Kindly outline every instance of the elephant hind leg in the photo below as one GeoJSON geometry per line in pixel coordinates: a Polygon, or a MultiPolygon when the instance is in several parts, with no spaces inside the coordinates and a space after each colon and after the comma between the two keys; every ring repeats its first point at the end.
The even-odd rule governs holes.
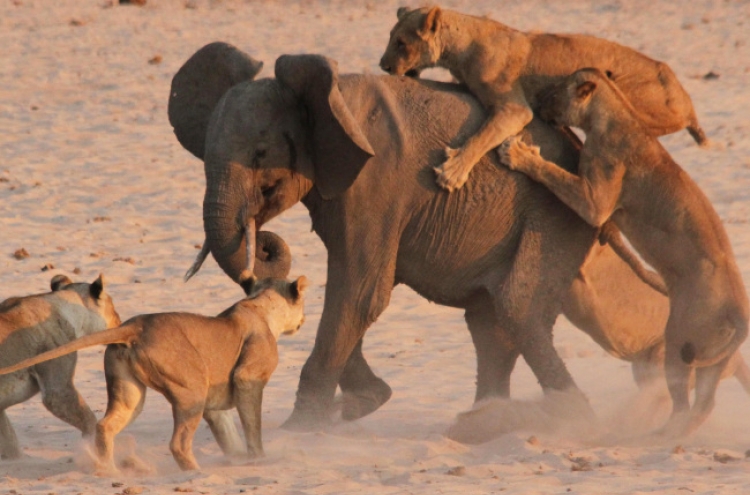
{"type": "Polygon", "coordinates": [[[0,410],[0,459],[16,459],[20,458],[22,454],[19,446],[17,437],[12,425],[11,424],[5,410],[0,410]]]}
{"type": "Polygon", "coordinates": [[[362,339],[360,339],[349,358],[340,379],[339,384],[343,394],[342,419],[349,421],[356,420],[373,412],[390,399],[392,391],[389,385],[380,378],[376,376],[362,354],[362,339]]]}
{"type": "Polygon", "coordinates": [[[744,360],[739,351],[737,351],[730,362],[733,367],[733,375],[740,383],[747,394],[750,395],[750,368],[744,360]]]}
{"type": "Polygon", "coordinates": [[[595,230],[581,232],[555,225],[546,225],[545,230],[529,229],[522,235],[512,267],[497,291],[492,294],[498,325],[506,331],[538,380],[544,391],[578,391],[576,384],[553,345],[552,328],[561,309],[564,296],[577,274],[580,266],[595,238],[595,230]]]}
{"type": "Polygon", "coordinates": [[[514,344],[511,337],[498,322],[489,294],[483,293],[473,305],[466,310],[465,317],[475,348],[477,359],[477,388],[474,402],[490,397],[501,397],[506,398],[510,396],[510,378],[519,354],[518,350],[514,344]]]}

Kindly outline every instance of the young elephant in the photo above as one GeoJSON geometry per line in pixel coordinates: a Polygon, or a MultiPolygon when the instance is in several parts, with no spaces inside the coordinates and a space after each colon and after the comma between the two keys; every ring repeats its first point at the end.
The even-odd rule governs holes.
{"type": "Polygon", "coordinates": [[[446,148],[447,160],[436,168],[438,184],[451,191],[463,186],[473,168],[482,156],[522,129],[531,121],[538,94],[555,81],[581,68],[597,67],[616,81],[635,107],[634,111],[654,136],[663,135],[686,128],[699,144],[707,144],[706,136],[698,124],[691,100],[669,67],[634,50],[616,43],[585,35],[566,35],[520,32],[490,19],[471,16],[437,7],[425,7],[413,10],[404,7],[398,10],[398,21],[392,30],[386,50],[380,62],[381,69],[395,75],[416,74],[423,69],[436,66],[445,68],[481,102],[489,114],[483,126],[458,149],[446,148]]]}
{"type": "Polygon", "coordinates": [[[304,293],[308,280],[303,276],[291,283],[278,279],[265,279],[255,284],[248,296],[215,317],[184,313],[165,313],[135,316],[117,328],[85,337],[10,367],[0,369],[0,374],[8,373],[94,345],[108,344],[104,364],[108,395],[107,411],[96,427],[96,448],[104,470],[115,472],[113,456],[114,437],[142,411],[147,386],[163,394],[171,404],[175,423],[170,448],[176,461],[183,470],[199,469],[192,450],[192,440],[202,417],[206,419],[222,447],[228,441],[215,434],[223,429],[214,423],[217,418],[209,412],[237,408],[244,431],[249,455],[262,457],[261,424],[261,406],[263,389],[275,369],[278,359],[276,341],[279,335],[296,333],[304,321],[304,293]]]}
{"type": "Polygon", "coordinates": [[[549,188],[562,201],[591,225],[600,226],[611,218],[636,249],[663,277],[669,293],[670,311],[665,330],[665,363],[668,387],[673,401],[673,410],[667,432],[680,434],[692,431],[706,419],[712,410],[717,383],[732,356],[747,336],[750,311],[744,285],[732,253],[731,245],[717,214],[701,190],[677,164],[638,118],[627,98],[605,74],[596,69],[582,69],[571,75],[553,90],[542,104],[542,117],[562,125],[579,127],[587,133],[576,176],[541,157],[537,148],[527,146],[513,138],[500,148],[501,159],[512,169],[520,171],[549,188]],[[689,394],[691,367],[696,367],[696,395],[694,405],[690,409],[689,394]]]}
{"type": "MultiPolygon", "coordinates": [[[[57,275],[51,279],[51,292],[32,296],[10,298],[0,303],[0,366],[7,366],[21,359],[27,359],[73,341],[77,338],[120,325],[120,319],[108,294],[104,292],[104,281],[101,276],[92,283],[74,283],[65,275],[57,275]]],[[[24,402],[41,391],[43,404],[53,415],[80,430],[84,436],[94,435],[96,418],[76,389],[73,382],[77,356],[73,353],[53,360],[38,364],[6,376],[0,376],[0,454],[4,460],[21,457],[16,435],[5,411],[9,407],[24,402]]]]}

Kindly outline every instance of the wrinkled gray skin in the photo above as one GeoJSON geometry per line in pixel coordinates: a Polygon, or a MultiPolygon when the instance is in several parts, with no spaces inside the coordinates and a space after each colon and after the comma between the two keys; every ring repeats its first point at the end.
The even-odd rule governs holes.
{"type": "MultiPolygon", "coordinates": [[[[204,157],[206,132],[213,109],[228,87],[243,81],[252,80],[262,69],[263,63],[255,60],[244,53],[225,43],[215,42],[202,48],[182,66],[173,79],[168,108],[168,117],[173,126],[179,126],[178,139],[183,146],[200,159],[204,157]]],[[[258,232],[255,241],[255,250],[246,250],[243,260],[246,265],[248,256],[254,256],[253,268],[257,279],[274,278],[286,279],[291,266],[291,254],[288,247],[280,237],[270,232],[258,232]]],[[[239,236],[232,239],[222,239],[222,245],[230,254],[225,255],[219,254],[219,259],[231,259],[232,263],[237,263],[239,236]]],[[[200,268],[208,252],[208,244],[204,244],[203,248],[196,261],[185,276],[186,280],[193,276],[200,268]]],[[[242,279],[240,283],[248,294],[252,291],[252,281],[242,279]]]]}
{"type": "MultiPolygon", "coordinates": [[[[437,188],[431,169],[442,161],[444,148],[464,141],[485,119],[481,105],[456,86],[393,76],[338,75],[335,62],[317,55],[281,56],[275,65],[275,78],[238,83],[230,78],[218,82],[226,92],[217,103],[206,129],[206,139],[187,140],[182,131],[195,123],[172,120],[177,136],[186,148],[204,160],[207,184],[204,202],[204,225],[209,249],[225,273],[238,282],[246,266],[245,228],[253,218],[256,229],[300,200],[309,209],[313,227],[328,251],[328,272],[324,308],[313,351],[302,371],[294,410],[285,427],[310,430],[330,421],[337,384],[344,394],[342,417],[350,421],[370,413],[389,399],[392,389],[372,372],[361,351],[364,333],[387,306],[394,285],[404,283],[435,303],[464,308],[478,359],[476,399],[509,395],[509,377],[519,353],[527,361],[544,390],[578,390],[552,343],[552,328],[564,295],[597,236],[597,230],[587,225],[544,188],[498,164],[493,152],[480,161],[465,188],[451,194],[437,188]]],[[[543,156],[569,168],[578,163],[577,147],[567,137],[535,119],[528,127],[524,138],[541,146],[543,156]]],[[[190,92],[173,86],[174,93],[186,95],[180,105],[213,106],[201,98],[223,92],[197,86],[190,92]]],[[[211,45],[199,52],[193,57],[211,57],[211,45]]],[[[186,65],[202,66],[191,59],[186,65]]]]}

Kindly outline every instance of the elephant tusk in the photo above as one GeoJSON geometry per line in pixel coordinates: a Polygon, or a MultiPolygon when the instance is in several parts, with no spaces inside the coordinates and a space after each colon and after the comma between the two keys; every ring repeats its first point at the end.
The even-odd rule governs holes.
{"type": "Polygon", "coordinates": [[[184,282],[186,282],[193,276],[198,272],[208,255],[210,251],[208,247],[208,243],[204,241],[203,245],[200,251],[195,260],[191,266],[186,272],[184,276],[184,282]]]}
{"type": "Polygon", "coordinates": [[[254,269],[256,254],[256,244],[255,219],[253,216],[248,222],[245,228],[246,254],[246,267],[239,276],[240,283],[244,282],[252,278],[254,274],[254,269]]]}

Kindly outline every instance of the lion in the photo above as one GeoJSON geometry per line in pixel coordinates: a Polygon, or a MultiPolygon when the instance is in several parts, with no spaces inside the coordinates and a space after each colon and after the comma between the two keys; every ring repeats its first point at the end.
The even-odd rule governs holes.
{"type": "Polygon", "coordinates": [[[458,149],[446,148],[447,161],[435,168],[438,185],[450,191],[463,187],[474,166],[482,156],[519,132],[531,121],[539,94],[557,80],[581,68],[596,66],[616,82],[635,107],[634,111],[651,133],[656,136],[672,133],[685,128],[700,145],[705,146],[709,143],[698,121],[690,98],[667,64],[652,59],[630,48],[592,36],[520,32],[491,19],[470,16],[437,7],[425,7],[413,10],[403,7],[397,11],[398,21],[391,31],[389,41],[379,66],[388,73],[399,75],[418,75],[421,70],[435,66],[445,68],[483,104],[489,115],[483,126],[458,149]]]}
{"type": "Polygon", "coordinates": [[[277,339],[280,334],[295,334],[304,322],[304,293],[308,280],[302,276],[292,283],[277,279],[264,279],[253,283],[249,295],[215,317],[186,313],[161,313],[135,316],[118,327],[78,339],[52,350],[0,370],[0,375],[42,363],[93,345],[107,345],[104,358],[108,403],[105,415],[96,425],[95,445],[101,474],[116,473],[113,455],[114,437],[140,414],[144,404],[146,387],[151,388],[163,394],[172,405],[174,426],[170,449],[177,464],[184,470],[200,469],[192,450],[192,440],[202,417],[206,419],[223,450],[226,440],[216,434],[224,426],[215,423],[224,416],[209,413],[237,408],[245,436],[248,456],[257,457],[264,455],[261,437],[261,407],[263,390],[278,362],[277,339]]]}
{"type": "Polygon", "coordinates": [[[603,72],[595,68],[579,69],[553,88],[541,103],[541,117],[555,124],[581,128],[586,133],[577,176],[542,158],[537,147],[527,146],[514,137],[500,147],[501,162],[544,185],[588,223],[597,227],[612,219],[635,249],[663,278],[669,294],[670,311],[665,330],[665,371],[673,408],[669,422],[661,433],[671,435],[689,434],[705,421],[713,408],[717,384],[734,353],[747,336],[750,312],[746,291],[727,235],[716,212],[696,183],[677,165],[639,117],[629,100],[603,72]],[[690,377],[693,367],[695,371],[695,399],[692,409],[689,401],[690,377]]]}
{"type": "MultiPolygon", "coordinates": [[[[73,283],[67,276],[58,274],[51,279],[51,292],[23,297],[13,297],[0,303],[0,366],[7,366],[21,359],[27,359],[90,334],[118,326],[121,322],[110,297],[104,290],[105,282],[101,275],[92,283],[73,283]]],[[[43,405],[55,416],[81,431],[84,437],[95,434],[96,417],[76,389],[73,381],[77,356],[73,353],[0,377],[0,454],[3,459],[16,459],[22,455],[15,432],[5,411],[9,407],[24,402],[41,391],[43,405]]]]}
{"type": "MultiPolygon", "coordinates": [[[[669,315],[669,300],[667,296],[657,293],[642,283],[642,278],[619,260],[619,254],[596,242],[562,301],[562,312],[570,322],[583,331],[610,355],[631,363],[633,377],[639,389],[647,389],[656,383],[664,383],[664,356],[665,352],[664,331],[669,315]]],[[[721,378],[735,377],[746,391],[750,395],[750,369],[738,350],[730,360],[721,378]]]]}

